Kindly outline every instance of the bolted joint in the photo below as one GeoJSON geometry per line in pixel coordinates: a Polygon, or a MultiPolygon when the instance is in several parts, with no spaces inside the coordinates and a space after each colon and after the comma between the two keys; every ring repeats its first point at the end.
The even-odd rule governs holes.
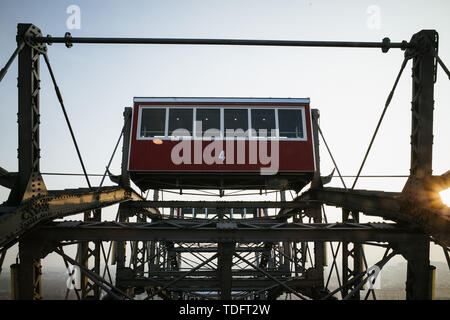
{"type": "Polygon", "coordinates": [[[65,42],[65,46],[68,48],[71,48],[73,45],[71,41],[71,39],[72,37],[70,32],[66,32],[64,38],[65,42]]]}
{"type": "Polygon", "coordinates": [[[387,37],[382,40],[382,51],[383,53],[387,53],[388,52],[390,48],[391,40],[387,37]]]}
{"type": "Polygon", "coordinates": [[[438,43],[438,33],[434,30],[423,30],[413,35],[410,41],[409,46],[405,51],[405,58],[409,59],[414,57],[421,56],[428,54],[437,55],[438,43]]]}
{"type": "Polygon", "coordinates": [[[17,33],[16,40],[18,44],[19,44],[23,42],[30,47],[38,51],[39,53],[44,54],[47,52],[47,48],[45,43],[41,43],[37,42],[33,39],[37,37],[42,37],[42,33],[40,29],[34,25],[32,24],[19,24],[18,27],[19,31],[23,26],[28,26],[27,30],[23,33],[21,34],[17,33]]]}

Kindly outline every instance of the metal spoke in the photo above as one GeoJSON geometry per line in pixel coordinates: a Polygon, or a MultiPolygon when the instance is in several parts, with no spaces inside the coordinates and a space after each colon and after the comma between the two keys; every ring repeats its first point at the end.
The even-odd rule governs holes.
{"type": "Polygon", "coordinates": [[[90,270],[85,267],[81,265],[76,261],[68,256],[60,249],[56,249],[55,252],[62,256],[69,262],[73,265],[77,265],[80,269],[80,271],[86,275],[91,280],[113,297],[120,300],[122,296],[131,300],[133,299],[124,292],[108,282],[90,270]],[[117,295],[118,292],[121,296],[117,295]]]}
{"type": "Polygon", "coordinates": [[[240,255],[236,253],[233,254],[236,256],[236,257],[262,273],[269,278],[276,282],[280,285],[286,289],[291,292],[298,297],[303,300],[307,300],[307,298],[300,294],[296,291],[279,280],[271,275],[263,269],[260,268],[244,258],[240,257],[240,255]]]}

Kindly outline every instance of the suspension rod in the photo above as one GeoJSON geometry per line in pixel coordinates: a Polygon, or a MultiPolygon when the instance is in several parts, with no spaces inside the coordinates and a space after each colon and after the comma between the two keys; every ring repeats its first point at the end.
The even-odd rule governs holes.
{"type": "Polygon", "coordinates": [[[65,37],[54,37],[50,36],[44,37],[29,37],[26,39],[38,43],[45,43],[49,44],[58,43],[65,43],[69,48],[73,43],[96,44],[162,44],[185,45],[230,45],[253,46],[278,46],[301,47],[329,47],[352,48],[381,48],[385,53],[389,49],[393,48],[405,50],[411,46],[407,41],[397,42],[390,42],[389,38],[385,38],[380,42],[363,42],[341,41],[316,41],[294,40],[266,40],[244,39],[216,39],[182,38],[135,38],[87,37],[71,37],[68,32],[65,37]]]}

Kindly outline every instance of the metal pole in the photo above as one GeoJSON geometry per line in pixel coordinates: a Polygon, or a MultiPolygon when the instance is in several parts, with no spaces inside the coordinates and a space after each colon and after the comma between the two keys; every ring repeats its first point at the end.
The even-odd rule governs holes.
{"type": "MultiPolygon", "coordinates": [[[[360,300],[360,291],[358,288],[356,291],[355,282],[353,285],[349,284],[349,280],[352,279],[362,272],[362,244],[357,242],[343,241],[342,250],[342,277],[343,281],[342,292],[342,296],[343,298],[349,295],[349,293],[354,291],[354,292],[349,299],[356,300],[360,300]]],[[[343,222],[352,223],[359,223],[359,212],[349,210],[344,208],[342,211],[343,216],[342,218],[343,222]]]]}
{"type": "Polygon", "coordinates": [[[20,262],[18,270],[19,271],[17,279],[19,283],[18,286],[18,295],[15,295],[15,299],[22,300],[40,300],[42,297],[41,268],[40,258],[37,256],[38,248],[35,241],[29,240],[22,240],[19,244],[19,254],[20,262]]]}
{"type": "Polygon", "coordinates": [[[381,49],[385,52],[392,48],[396,48],[404,50],[410,46],[406,41],[398,42],[390,42],[389,38],[385,38],[380,42],[363,42],[341,41],[314,41],[292,40],[263,40],[241,39],[199,39],[194,38],[190,39],[186,38],[125,38],[103,37],[72,37],[68,32],[65,37],[30,37],[29,39],[37,43],[45,43],[49,44],[56,43],[64,43],[67,47],[71,47],[73,43],[96,44],[156,44],[189,45],[229,45],[252,46],[278,46],[301,47],[324,47],[347,48],[377,48],[381,49]]]}
{"type": "MultiPolygon", "coordinates": [[[[315,161],[315,170],[311,188],[316,189],[322,189],[323,185],[321,176],[320,161],[319,136],[319,122],[320,114],[318,109],[312,109],[312,125],[313,141],[315,161]]],[[[315,271],[314,275],[320,279],[321,279],[322,287],[318,288],[314,288],[319,292],[323,291],[325,285],[324,280],[325,251],[325,247],[326,243],[323,241],[315,241],[314,244],[314,269],[315,271]]],[[[317,203],[312,205],[310,209],[307,211],[309,216],[312,218],[314,223],[322,223],[322,211],[321,204],[317,203]]],[[[302,253],[306,255],[306,252],[302,253]]]]}
{"type": "MultiPolygon", "coordinates": [[[[39,126],[40,122],[39,105],[40,79],[40,51],[26,44],[19,52],[18,69],[18,135],[19,139],[18,144],[18,172],[17,179],[11,192],[8,199],[8,204],[15,205],[20,204],[25,197],[36,195],[46,192],[45,185],[39,173],[40,148],[39,143],[39,126]],[[33,188],[29,185],[33,182],[33,188]]],[[[19,279],[18,294],[15,298],[22,299],[41,299],[41,268],[40,259],[35,256],[35,251],[34,243],[26,240],[21,240],[19,244],[19,253],[20,261],[18,279],[19,279]]],[[[36,27],[30,24],[18,24],[17,42],[19,46],[23,40],[24,35],[32,29],[41,32],[36,27]]]]}
{"type": "Polygon", "coordinates": [[[126,188],[130,186],[130,175],[128,169],[128,160],[130,144],[131,131],[132,109],[128,107],[124,109],[123,115],[124,119],[123,140],[122,155],[121,170],[121,174],[119,182],[119,185],[126,188]]]}
{"type": "MultiPolygon", "coordinates": [[[[432,174],[433,117],[434,103],[434,85],[436,78],[437,63],[435,58],[438,46],[438,33],[434,30],[423,30],[414,35],[411,40],[418,48],[409,52],[413,57],[412,80],[412,100],[411,161],[410,176],[403,190],[402,196],[405,200],[406,205],[401,209],[405,212],[420,217],[425,214],[422,207],[429,204],[424,200],[426,193],[423,188],[432,174]]],[[[431,299],[430,280],[429,239],[425,236],[422,240],[411,242],[410,246],[418,248],[408,256],[408,266],[406,292],[406,299],[431,299]]]]}
{"type": "MultiPolygon", "coordinates": [[[[26,197],[42,194],[46,191],[45,185],[39,173],[40,155],[39,135],[40,113],[40,51],[26,44],[18,53],[18,172],[17,179],[12,189],[8,199],[8,204],[13,205],[17,205],[26,197]],[[30,182],[33,182],[33,187],[29,186],[30,182]]],[[[19,46],[23,40],[24,35],[32,29],[40,30],[30,24],[18,24],[17,42],[19,46]]]]}
{"type": "Polygon", "coordinates": [[[220,300],[231,300],[232,286],[232,267],[233,263],[232,260],[235,248],[235,242],[218,242],[218,276],[220,280],[220,288],[221,286],[220,295],[220,300]]]}

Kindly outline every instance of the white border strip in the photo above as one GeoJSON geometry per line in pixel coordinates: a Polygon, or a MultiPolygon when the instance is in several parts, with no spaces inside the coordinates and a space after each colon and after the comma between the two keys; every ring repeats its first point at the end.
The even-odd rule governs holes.
{"type": "Polygon", "coordinates": [[[134,97],[133,102],[139,103],[152,102],[156,102],[167,103],[171,102],[192,103],[231,103],[300,103],[304,104],[306,103],[310,103],[310,98],[206,98],[198,97],[200,98],[191,97],[193,98],[185,97],[134,97]]]}

